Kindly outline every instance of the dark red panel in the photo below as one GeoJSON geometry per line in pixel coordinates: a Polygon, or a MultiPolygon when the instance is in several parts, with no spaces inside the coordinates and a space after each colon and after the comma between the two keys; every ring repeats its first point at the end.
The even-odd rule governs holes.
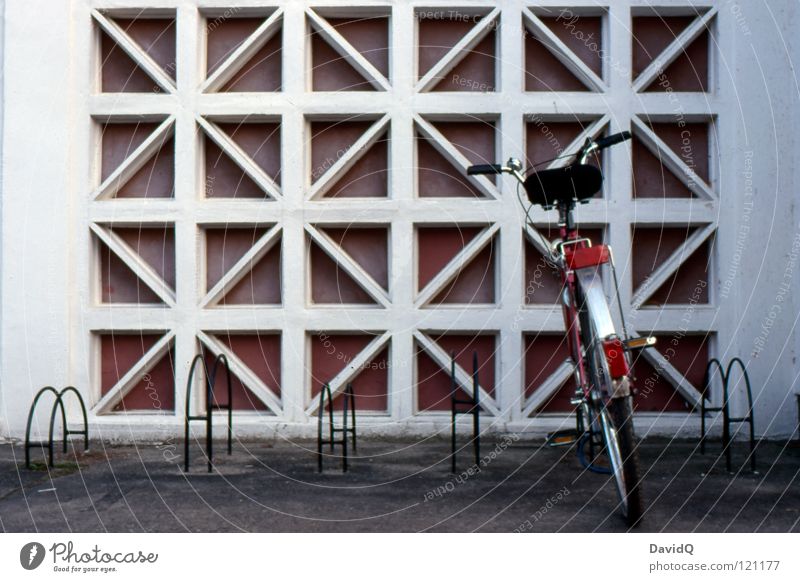
{"type": "Polygon", "coordinates": [[[311,43],[312,57],[312,90],[317,91],[371,91],[375,90],[368,80],[352,67],[345,58],[341,56],[317,33],[312,33],[311,43]]]}
{"type": "Polygon", "coordinates": [[[267,231],[267,227],[241,228],[224,228],[205,228],[207,254],[206,259],[207,289],[212,288],[233,266],[267,231]]]}
{"type": "Polygon", "coordinates": [[[226,154],[206,135],[205,140],[205,198],[232,198],[269,199],[268,194],[263,190],[226,154]]]}
{"type": "MultiPolygon", "coordinates": [[[[311,393],[313,398],[320,392],[322,384],[327,383],[346,367],[375,337],[370,335],[329,334],[325,332],[320,332],[311,336],[311,393]]],[[[356,410],[384,411],[388,410],[388,376],[389,362],[388,348],[383,350],[371,360],[364,365],[352,381],[356,399],[356,410]]],[[[339,396],[334,399],[337,411],[341,410],[341,400],[339,396]]]]}
{"type": "MultiPolygon", "coordinates": [[[[478,371],[480,385],[493,397],[495,389],[495,362],[496,339],[494,335],[476,335],[444,334],[431,338],[444,350],[455,355],[456,362],[470,375],[473,370],[473,352],[478,351],[478,371]]],[[[442,370],[419,346],[417,352],[417,407],[419,411],[450,410],[451,381],[449,371],[442,370]]],[[[458,394],[459,398],[468,398],[467,394],[459,389],[458,394]]]]}
{"type": "Polygon", "coordinates": [[[417,229],[419,259],[418,268],[418,290],[422,289],[473,239],[481,232],[484,228],[468,226],[469,227],[421,227],[417,229]]]}
{"type": "Polygon", "coordinates": [[[171,288],[175,290],[175,241],[174,230],[172,226],[164,227],[149,226],[145,227],[115,227],[110,229],[130,246],[146,263],[152,267],[171,288]]]}
{"type": "Polygon", "coordinates": [[[445,17],[433,18],[426,17],[426,12],[419,12],[416,17],[419,23],[418,30],[418,70],[420,79],[454,47],[475,25],[471,20],[451,19],[445,17]]]}
{"type": "Polygon", "coordinates": [[[418,171],[418,197],[454,197],[485,198],[483,194],[475,188],[470,179],[465,177],[445,158],[430,144],[426,137],[416,135],[418,171]]]}
{"type": "Polygon", "coordinates": [[[633,198],[693,198],[694,195],[679,178],[663,165],[661,158],[654,156],[638,138],[634,137],[632,148],[633,180],[633,198]]]}
{"type": "Polygon", "coordinates": [[[223,305],[246,305],[254,304],[265,305],[282,303],[281,243],[279,241],[272,249],[253,265],[249,273],[238,282],[219,302],[223,305]]]}
{"type": "Polygon", "coordinates": [[[310,260],[311,292],[313,302],[323,304],[375,304],[372,298],[332,259],[314,242],[310,240],[309,245],[310,260]]]}
{"type": "Polygon", "coordinates": [[[101,129],[102,152],[101,161],[101,180],[106,180],[119,166],[127,158],[153,133],[160,124],[149,122],[140,122],[138,123],[110,123],[102,124],[101,129]]]}
{"type": "Polygon", "coordinates": [[[496,282],[495,269],[495,256],[494,239],[469,263],[463,268],[453,281],[442,290],[430,303],[434,304],[489,304],[494,303],[496,282]]]}
{"type": "Polygon", "coordinates": [[[602,36],[602,18],[598,16],[578,15],[568,15],[565,11],[563,16],[551,17],[540,16],[540,20],[578,57],[598,76],[602,78],[602,61],[601,56],[604,52],[604,46],[602,36]]]}
{"type": "Polygon", "coordinates": [[[431,91],[484,92],[492,92],[496,90],[495,76],[496,62],[495,57],[496,37],[495,32],[491,31],[454,67],[433,87],[431,91]]]}
{"type": "Polygon", "coordinates": [[[433,124],[450,143],[465,157],[473,164],[496,163],[496,131],[495,124],[491,122],[471,122],[433,122],[433,124]]]}
{"type": "MultiPolygon", "coordinates": [[[[277,395],[281,395],[281,336],[277,334],[265,334],[217,334],[216,337],[230,348],[241,361],[251,371],[277,395]]],[[[238,410],[266,410],[266,405],[252,394],[237,377],[232,383],[234,408],[238,410]]],[[[221,403],[227,397],[221,392],[217,397],[221,403]]]]}
{"type": "Polygon", "coordinates": [[[388,196],[388,134],[380,138],[343,174],[328,188],[323,198],[384,198],[388,196]]]}
{"type": "MultiPolygon", "coordinates": [[[[451,382],[449,374],[442,370],[421,348],[417,347],[416,359],[417,363],[417,411],[450,411],[451,382]]],[[[462,389],[457,389],[456,395],[460,399],[466,400],[470,397],[462,389]]]]}
{"type": "Polygon", "coordinates": [[[106,33],[102,31],[101,36],[101,92],[164,93],[158,84],[133,61],[106,33]]]}
{"type": "Polygon", "coordinates": [[[209,76],[265,21],[261,18],[233,18],[220,16],[215,18],[209,17],[206,24],[207,42],[207,72],[209,76]]]}
{"type": "MultiPolygon", "coordinates": [[[[282,31],[277,31],[271,39],[244,64],[220,90],[222,92],[273,92],[280,91],[282,86],[282,31]]],[[[235,43],[237,47],[243,40],[240,35],[244,30],[240,30],[230,37],[227,43],[219,47],[219,52],[223,54],[227,46],[235,43]]],[[[231,23],[240,19],[231,19],[231,23]]],[[[225,30],[221,35],[229,33],[225,30]]],[[[209,37],[209,47],[212,41],[209,37]]],[[[211,59],[208,64],[212,64],[211,59]]]]}
{"type": "MultiPolygon", "coordinates": [[[[704,243],[684,261],[674,274],[651,297],[645,305],[680,304],[696,303],[708,304],[708,274],[710,254],[708,243],[704,243]]],[[[690,228],[652,228],[634,227],[632,233],[632,272],[634,288],[638,289],[650,274],[660,266],[696,229],[690,228]]]]}
{"type": "MultiPolygon", "coordinates": [[[[174,196],[174,140],[169,138],[161,147],[126,183],[121,186],[116,194],[116,198],[169,198],[174,196]]],[[[102,125],[101,181],[105,179],[146,140],[159,124],[155,123],[111,123],[102,125]]]]}
{"type": "Polygon", "coordinates": [[[327,234],[379,284],[388,291],[388,229],[383,227],[375,228],[354,228],[326,228],[320,229],[327,234]]]}
{"type": "Polygon", "coordinates": [[[103,243],[98,241],[100,257],[101,299],[103,303],[163,304],[160,298],[130,270],[126,264],[103,243]]]}
{"type": "MultiPolygon", "coordinates": [[[[100,335],[100,378],[101,394],[105,395],[144,355],[161,338],[161,334],[110,334],[100,335]]],[[[140,379],[129,391],[113,411],[174,411],[174,359],[171,349],[151,370],[142,374],[140,379]]]]}
{"type": "MultiPolygon", "coordinates": [[[[698,390],[702,389],[703,379],[709,356],[708,347],[708,335],[686,335],[680,331],[670,335],[657,335],[656,349],[698,390]]],[[[635,410],[645,412],[676,411],[680,412],[688,410],[689,406],[685,400],[664,377],[663,371],[653,366],[641,356],[634,363],[634,371],[637,393],[634,399],[635,410]]]]}
{"type": "Polygon", "coordinates": [[[525,91],[589,91],[589,88],[555,57],[551,51],[530,33],[526,31],[525,36],[525,91]]]}
{"type": "MultiPolygon", "coordinates": [[[[525,344],[525,353],[524,357],[525,367],[525,398],[530,397],[556,370],[569,356],[568,346],[564,335],[536,334],[526,334],[524,338],[525,344]]],[[[570,412],[575,409],[569,402],[574,395],[575,386],[574,377],[570,377],[535,413],[570,412]]]]}
{"type": "Polygon", "coordinates": [[[249,123],[217,123],[218,127],[228,135],[260,168],[278,184],[280,184],[281,162],[281,125],[277,123],[259,122],[249,123]]]}
{"type": "MultiPolygon", "coordinates": [[[[654,16],[634,17],[632,22],[633,30],[632,48],[633,52],[633,75],[634,79],[675,40],[675,38],[695,20],[695,16],[666,17],[654,16]]],[[[708,66],[709,34],[706,30],[682,52],[664,72],[648,87],[646,91],[706,91],[708,87],[708,66]]]]}
{"type": "Polygon", "coordinates": [[[709,125],[704,123],[676,123],[651,123],[650,126],[659,138],[667,144],[689,168],[693,169],[698,176],[707,182],[709,181],[709,125]]]}
{"type": "Polygon", "coordinates": [[[151,18],[138,18],[134,19],[115,19],[116,23],[156,62],[167,75],[174,79],[176,75],[176,30],[175,19],[151,18]]]}
{"type": "Polygon", "coordinates": [[[328,171],[355,143],[372,125],[373,121],[343,121],[329,122],[315,121],[310,124],[311,138],[311,168],[310,175],[313,184],[328,171]]]}
{"type": "Polygon", "coordinates": [[[389,17],[377,16],[379,17],[367,17],[355,19],[341,18],[327,18],[328,22],[385,77],[389,76],[389,17]]]}

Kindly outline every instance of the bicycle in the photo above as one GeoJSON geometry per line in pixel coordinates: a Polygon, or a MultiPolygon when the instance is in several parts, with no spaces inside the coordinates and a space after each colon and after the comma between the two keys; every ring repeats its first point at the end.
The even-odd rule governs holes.
{"type": "MultiPolygon", "coordinates": [[[[545,259],[559,271],[562,287],[561,299],[569,351],[575,369],[576,393],[570,403],[576,407],[576,431],[559,431],[547,439],[552,444],[577,444],[579,458],[588,469],[613,475],[624,519],[630,527],[638,524],[643,512],[640,463],[633,425],[631,362],[630,352],[654,345],[655,339],[651,337],[628,338],[623,317],[622,326],[623,338],[617,334],[604,290],[600,270],[605,265],[610,265],[617,285],[611,250],[608,245],[593,245],[589,239],[580,237],[572,214],[578,203],[586,203],[602,186],[603,175],[600,169],[587,163],[592,155],[606,148],[630,139],[631,133],[626,131],[596,140],[588,139],[569,166],[535,172],[526,177],[522,172],[522,163],[512,157],[505,164],[472,165],[468,169],[468,175],[511,173],[524,189],[531,204],[558,211],[559,239],[546,243],[550,253],[545,259]],[[595,446],[604,448],[610,468],[605,470],[595,464],[595,446]],[[584,449],[589,444],[591,461],[586,463],[584,449]]],[[[530,222],[530,207],[526,211],[526,220],[530,222]]]]}

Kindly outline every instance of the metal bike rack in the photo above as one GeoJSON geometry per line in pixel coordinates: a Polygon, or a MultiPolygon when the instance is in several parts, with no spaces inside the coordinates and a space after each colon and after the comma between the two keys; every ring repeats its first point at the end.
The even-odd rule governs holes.
{"type": "Polygon", "coordinates": [[[706,412],[722,412],[723,420],[722,444],[726,459],[726,470],[730,473],[732,465],[732,453],[731,446],[732,442],[730,426],[734,423],[749,423],[749,435],[751,470],[756,471],[755,437],[752,393],[750,380],[744,363],[740,358],[734,357],[729,363],[727,368],[723,368],[721,362],[715,358],[709,361],[705,371],[701,404],[701,429],[700,446],[701,454],[705,454],[706,428],[706,412]],[[729,382],[734,365],[739,365],[745,385],[748,402],[748,413],[742,417],[731,417],[729,403],[729,382]],[[722,405],[718,407],[706,407],[706,401],[710,401],[710,393],[711,383],[714,367],[718,371],[722,384],[722,405]]]}
{"type": "Polygon", "coordinates": [[[354,390],[352,384],[348,383],[345,388],[342,409],[343,414],[341,428],[334,427],[333,404],[333,399],[329,384],[322,384],[318,413],[318,426],[317,453],[318,473],[323,471],[323,445],[329,445],[333,455],[335,445],[342,445],[342,472],[348,472],[348,435],[350,435],[353,451],[356,451],[356,410],[354,390]],[[329,433],[327,439],[323,439],[323,428],[326,396],[328,404],[328,421],[329,433]],[[350,413],[352,426],[348,427],[348,409],[350,413]],[[336,433],[342,433],[341,439],[334,438],[336,433]]]}
{"type": "Polygon", "coordinates": [[[473,419],[473,436],[472,440],[474,452],[475,465],[479,465],[480,455],[479,387],[478,374],[478,358],[476,350],[473,354],[473,370],[472,377],[473,383],[472,396],[469,400],[459,399],[457,397],[458,384],[455,374],[455,356],[451,351],[451,413],[451,472],[456,473],[456,419],[458,414],[471,414],[473,419]],[[459,410],[458,406],[470,406],[465,410],[459,410]]]}
{"type": "Polygon", "coordinates": [[[189,472],[190,458],[189,454],[190,428],[190,421],[204,421],[206,425],[206,450],[208,473],[212,472],[213,466],[213,434],[212,415],[215,410],[227,411],[227,454],[232,455],[232,413],[233,412],[231,374],[228,361],[224,354],[218,355],[215,360],[210,375],[203,354],[197,354],[192,362],[187,383],[185,414],[185,435],[184,446],[185,472],[189,472]],[[195,370],[199,361],[202,365],[206,382],[206,412],[202,415],[190,415],[191,393],[195,370]],[[227,404],[217,404],[214,395],[219,363],[224,364],[228,399],[227,404]]]}
{"type": "Polygon", "coordinates": [[[47,443],[48,455],[48,467],[54,467],[54,433],[56,413],[60,408],[61,413],[63,432],[63,453],[67,453],[67,444],[69,435],[82,435],[84,439],[84,451],[88,451],[89,447],[88,426],[88,418],[84,400],[78,390],[72,386],[65,387],[60,392],[51,386],[46,386],[39,390],[35,396],[30,408],[26,426],[25,449],[25,467],[30,470],[30,450],[37,447],[42,449],[47,443]],[[30,442],[30,433],[35,410],[41,396],[49,392],[54,394],[55,398],[50,416],[48,442],[30,442]],[[64,403],[64,396],[68,393],[74,393],[80,405],[83,419],[83,430],[69,430],[64,403]]]}

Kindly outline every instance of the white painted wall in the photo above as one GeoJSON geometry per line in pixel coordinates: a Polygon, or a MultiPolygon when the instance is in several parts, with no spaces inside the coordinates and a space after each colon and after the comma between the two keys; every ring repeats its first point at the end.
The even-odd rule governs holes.
{"type": "MultiPolygon", "coordinates": [[[[87,232],[90,159],[86,121],[90,113],[112,106],[134,110],[142,104],[130,99],[113,100],[92,98],[86,80],[90,78],[88,53],[89,7],[143,3],[89,1],[10,0],[5,7],[3,66],[2,222],[0,335],[0,435],[21,437],[29,404],[35,391],[45,384],[86,386],[90,377],[88,329],[102,319],[102,314],[88,314],[87,232]]],[[[748,363],[755,390],[758,431],[777,438],[789,435],[797,424],[794,397],[800,365],[797,361],[800,338],[795,325],[800,306],[793,293],[800,283],[800,264],[791,266],[789,251],[798,227],[798,135],[800,120],[797,78],[792,66],[800,60],[800,43],[794,38],[800,19],[795,0],[706,3],[719,6],[719,92],[711,106],[720,119],[720,198],[717,242],[718,290],[734,257],[737,233],[744,219],[745,186],[742,174],[746,152],[753,151],[754,210],[744,256],[731,293],[703,315],[719,332],[718,355],[726,359],[737,354],[748,363]],[[786,273],[794,285],[774,318],[770,316],[786,273]],[[754,349],[763,332],[763,348],[755,358],[754,349]]],[[[153,417],[95,418],[104,436],[125,439],[181,432],[180,406],[174,417],[153,421],[153,417]]],[[[312,434],[301,402],[288,394],[286,417],[267,421],[243,418],[237,423],[242,434],[312,434]]],[[[411,96],[398,87],[393,112],[393,140],[410,140],[411,114],[400,105],[413,101],[417,107],[461,107],[457,98],[411,96]]],[[[639,432],[690,434],[698,420],[666,415],[638,421],[639,432]]],[[[430,418],[375,426],[380,432],[421,434],[443,426],[443,419],[430,418]]],[[[495,425],[500,429],[543,431],[549,423],[521,419],[518,410],[509,412],[495,425]]],[[[302,113],[285,105],[289,147],[301,148],[302,113]]],[[[184,107],[195,105],[189,84],[178,88],[182,107],[175,110],[178,122],[190,136],[193,117],[184,107]]],[[[300,307],[287,313],[299,326],[285,333],[285,346],[302,346],[305,312],[300,307]]],[[[395,250],[401,254],[410,241],[413,214],[405,215],[401,203],[395,250]]],[[[510,379],[521,377],[513,359],[520,353],[518,340],[501,357],[510,379]]],[[[410,2],[395,2],[395,31],[411,22],[410,2]]],[[[509,133],[500,146],[504,156],[517,152],[520,136],[509,133]]],[[[195,315],[180,313],[174,328],[191,335],[195,315]]],[[[288,22],[302,19],[301,3],[275,2],[285,6],[288,22]]],[[[621,116],[629,105],[620,89],[608,103],[621,116]]],[[[412,299],[411,282],[396,281],[395,294],[412,299]]],[[[153,5],[178,5],[188,15],[196,2],[151,1],[153,5]]],[[[508,34],[502,42],[505,55],[517,48],[519,40],[508,34]]],[[[394,405],[395,419],[406,419],[410,411],[407,402],[394,405]]],[[[302,275],[288,279],[290,293],[302,293],[302,275]]],[[[303,381],[301,372],[284,371],[285,385],[303,381]]],[[[397,342],[396,357],[411,358],[410,344],[397,342]]],[[[300,104],[307,111],[326,107],[309,97],[300,104]]],[[[406,71],[407,59],[395,57],[395,75],[406,71]]],[[[510,388],[500,393],[501,406],[514,402],[510,388]]],[[[398,369],[394,381],[409,383],[411,374],[398,369]]],[[[356,108],[369,106],[370,97],[353,97],[356,108]]],[[[516,308],[507,305],[495,318],[513,315],[516,308]]],[[[611,35],[612,46],[624,49],[621,35],[611,35]]],[[[627,238],[611,235],[619,253],[627,238]]],[[[515,218],[511,212],[498,214],[499,220],[511,223],[515,218]]],[[[286,91],[303,92],[295,77],[286,91]]],[[[402,175],[394,175],[395,187],[407,186],[402,175]]],[[[302,187],[289,176],[283,188],[302,187]]],[[[679,6],[685,3],[665,0],[659,6],[679,6]]],[[[196,34],[196,29],[179,29],[179,35],[196,34]]],[[[291,57],[295,66],[302,66],[302,55],[291,57]]],[[[641,0],[629,4],[647,6],[657,3],[641,0]]],[[[178,58],[193,62],[179,47],[178,58]]],[[[485,106],[490,110],[497,105],[487,98],[485,106]]],[[[587,211],[608,214],[608,207],[587,211]]],[[[301,214],[288,214],[287,225],[301,214]]],[[[179,154],[178,165],[191,163],[179,154]]],[[[409,306],[398,305],[393,317],[409,306]]],[[[397,336],[410,341],[410,331],[397,336]]],[[[243,0],[238,5],[262,4],[243,0]]],[[[618,10],[628,2],[614,2],[618,10]]],[[[483,4],[469,0],[460,5],[483,4]]],[[[143,107],[157,107],[149,100],[143,107]]],[[[191,181],[180,187],[190,190],[191,181]]]]}

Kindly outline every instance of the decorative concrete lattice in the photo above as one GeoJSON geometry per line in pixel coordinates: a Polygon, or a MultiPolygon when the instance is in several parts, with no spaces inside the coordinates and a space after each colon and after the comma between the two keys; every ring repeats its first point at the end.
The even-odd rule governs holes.
{"type": "MultiPolygon", "coordinates": [[[[91,260],[83,273],[93,292],[87,315],[93,364],[93,415],[160,413],[179,416],[189,362],[198,348],[227,356],[236,379],[234,407],[256,418],[311,425],[321,384],[328,381],[335,394],[354,381],[360,411],[394,421],[443,421],[448,402],[450,351],[456,352],[457,374],[468,391],[471,351],[479,351],[482,410],[498,425],[526,427],[567,411],[571,370],[563,343],[557,282],[542,260],[543,236],[551,236],[553,214],[533,209],[534,228],[526,227],[511,180],[466,177],[466,166],[518,156],[532,163],[575,151],[586,138],[630,128],[633,144],[608,150],[596,160],[606,171],[605,190],[577,212],[586,236],[612,244],[620,278],[621,297],[630,330],[658,335],[662,343],[637,362],[640,411],[684,411],[700,399],[697,389],[713,338],[713,245],[719,197],[715,184],[715,8],[711,2],[651,9],[630,1],[554,8],[514,1],[466,7],[446,1],[430,8],[417,2],[355,4],[282,2],[266,8],[219,3],[177,4],[164,0],[143,6],[121,2],[90,9],[95,51],[90,105],[95,155],[90,197],[83,207],[91,260]]],[[[541,167],[565,164],[556,158],[541,167]]]]}

